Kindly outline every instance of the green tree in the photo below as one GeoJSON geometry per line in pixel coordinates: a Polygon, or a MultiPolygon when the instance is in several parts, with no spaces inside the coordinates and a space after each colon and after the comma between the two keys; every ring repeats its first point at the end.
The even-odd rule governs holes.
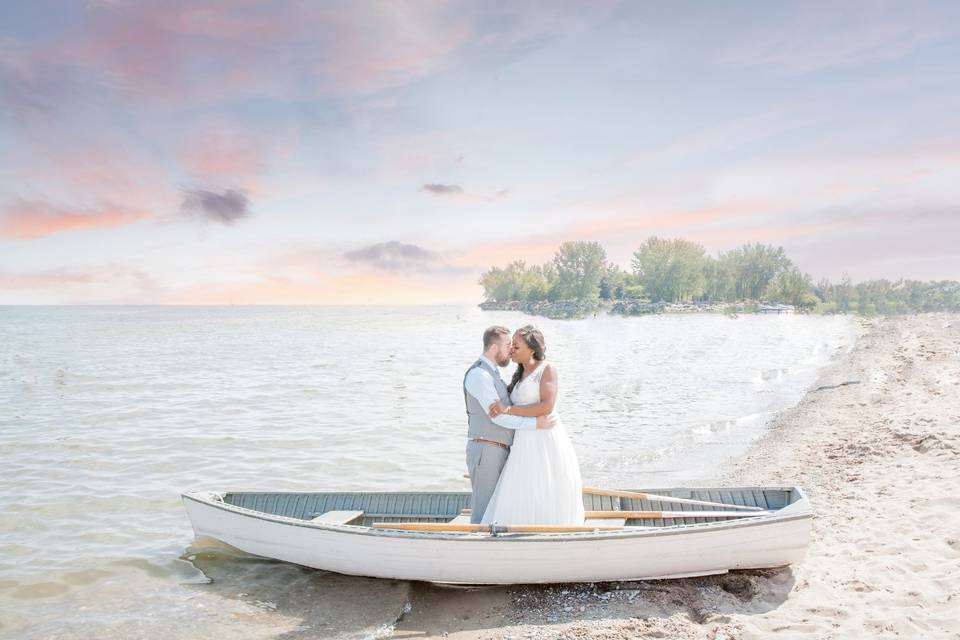
{"type": "Polygon", "coordinates": [[[599,284],[599,298],[606,300],[617,300],[624,299],[626,290],[630,283],[630,275],[617,265],[611,264],[607,266],[599,284]]]}
{"type": "Polygon", "coordinates": [[[666,240],[654,236],[647,239],[633,254],[632,266],[636,277],[651,301],[681,301],[693,299],[703,294],[706,281],[704,270],[706,264],[705,249],[699,244],[681,239],[666,240]]]}
{"type": "Polygon", "coordinates": [[[522,280],[523,284],[522,289],[524,293],[524,299],[533,302],[539,302],[547,300],[552,283],[550,270],[544,266],[534,265],[525,271],[522,280]]]}
{"type": "Polygon", "coordinates": [[[493,267],[482,274],[479,280],[479,284],[483,287],[485,300],[492,302],[501,302],[509,300],[506,296],[507,293],[505,276],[503,270],[497,267],[493,267]]]}
{"type": "Polygon", "coordinates": [[[709,256],[706,256],[704,260],[704,297],[709,300],[718,301],[725,301],[733,299],[734,286],[733,282],[734,278],[727,263],[709,256]]]}
{"type": "Polygon", "coordinates": [[[606,270],[606,252],[598,242],[571,241],[562,243],[552,262],[556,272],[556,280],[552,292],[556,299],[587,301],[597,302],[599,295],[599,284],[606,270]]]}
{"type": "Polygon", "coordinates": [[[817,304],[817,298],[814,294],[814,288],[812,279],[809,275],[801,273],[795,266],[780,273],[769,283],[765,296],[768,301],[791,304],[804,309],[814,309],[817,304]]]}
{"type": "Polygon", "coordinates": [[[763,296],[772,280],[794,266],[781,247],[776,247],[755,243],[745,245],[740,248],[720,254],[719,259],[725,269],[731,274],[733,287],[732,296],[736,300],[758,300],[763,296]]]}
{"type": "Polygon", "coordinates": [[[504,268],[494,267],[482,274],[479,282],[484,289],[485,300],[498,302],[513,301],[531,301],[535,302],[547,300],[551,288],[556,277],[555,268],[550,264],[528,267],[524,261],[518,260],[510,263],[504,268]]]}
{"type": "Polygon", "coordinates": [[[837,285],[824,278],[814,285],[810,276],[800,272],[780,248],[754,244],[720,254],[716,260],[708,256],[701,245],[681,239],[668,240],[651,236],[633,255],[633,275],[607,262],[605,250],[596,242],[567,242],[562,245],[552,260],[542,265],[527,266],[521,259],[502,267],[493,267],[482,274],[479,280],[486,300],[495,302],[560,300],[637,299],[680,301],[704,296],[712,300],[742,301],[746,298],[788,303],[826,313],[892,314],[937,311],[960,311],[960,281],[940,281],[933,282],[873,280],[855,284],[846,273],[837,285]]]}
{"type": "Polygon", "coordinates": [[[833,297],[835,301],[837,311],[843,313],[849,313],[853,309],[857,299],[856,291],[853,286],[850,278],[848,274],[844,273],[840,283],[833,287],[833,297]]]}

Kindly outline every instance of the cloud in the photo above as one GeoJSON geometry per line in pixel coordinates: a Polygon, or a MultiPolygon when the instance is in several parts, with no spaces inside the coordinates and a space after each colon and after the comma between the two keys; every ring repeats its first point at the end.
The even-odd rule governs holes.
{"type": "Polygon", "coordinates": [[[269,176],[279,163],[287,159],[295,152],[297,145],[297,130],[296,124],[273,122],[268,125],[250,126],[223,114],[218,116],[205,116],[183,126],[180,138],[174,153],[181,169],[190,176],[190,183],[229,186],[255,196],[261,196],[270,183],[269,176]]]}
{"type": "Polygon", "coordinates": [[[83,303],[155,303],[163,294],[165,290],[152,276],[132,266],[113,263],[99,265],[59,268],[26,272],[8,272],[0,270],[0,291],[6,292],[6,299],[14,299],[20,303],[42,304],[83,303]]]}
{"type": "Polygon", "coordinates": [[[163,299],[167,304],[348,304],[377,305],[434,304],[456,302],[475,303],[481,295],[474,275],[460,279],[438,278],[426,276],[417,278],[401,275],[378,272],[334,276],[305,280],[262,276],[250,281],[202,281],[172,292],[163,299]]]}
{"type": "Polygon", "coordinates": [[[423,184],[422,190],[436,195],[440,195],[463,194],[464,192],[463,188],[458,185],[432,184],[423,184]]]}
{"type": "Polygon", "coordinates": [[[737,67],[758,66],[776,67],[794,75],[819,71],[833,67],[903,59],[924,46],[944,37],[943,27],[937,21],[937,17],[906,7],[901,11],[825,11],[823,7],[797,5],[798,9],[770,26],[739,34],[737,45],[718,56],[718,63],[737,67]],[[828,30],[823,27],[828,17],[833,24],[828,30]]]}
{"type": "Polygon", "coordinates": [[[17,47],[12,39],[0,39],[0,112],[11,116],[20,123],[28,123],[36,118],[46,120],[65,113],[65,105],[69,104],[94,102],[105,86],[85,69],[49,62],[26,47],[17,47]]]}
{"type": "MultiPolygon", "coordinates": [[[[389,3],[381,5],[350,3],[284,3],[265,12],[260,5],[216,0],[200,7],[185,0],[173,0],[161,4],[125,3],[87,6],[74,22],[53,37],[35,41],[27,51],[18,78],[45,78],[61,69],[108,88],[120,99],[145,103],[214,101],[229,95],[275,96],[293,93],[306,99],[324,95],[367,94],[412,82],[444,68],[474,33],[475,9],[426,3],[389,3]]],[[[32,94],[16,98],[21,108],[45,107],[46,100],[32,94]]]]}
{"type": "Polygon", "coordinates": [[[346,252],[343,257],[351,263],[369,266],[379,270],[408,273],[413,272],[421,272],[435,269],[441,266],[440,255],[416,245],[402,243],[398,241],[389,241],[346,252]]]}
{"type": "Polygon", "coordinates": [[[95,280],[91,273],[82,273],[70,272],[64,269],[56,269],[27,273],[14,273],[0,272],[0,289],[32,289],[91,283],[95,280]]]}
{"type": "Polygon", "coordinates": [[[47,114],[52,112],[54,101],[50,93],[50,88],[33,79],[28,77],[8,61],[0,59],[0,95],[2,99],[0,103],[0,112],[5,112],[20,120],[26,119],[33,114],[47,114]]]}
{"type": "Polygon", "coordinates": [[[472,203],[483,202],[493,202],[504,197],[509,193],[509,189],[502,189],[491,195],[475,194],[467,193],[460,185],[450,185],[434,183],[432,184],[424,184],[420,190],[442,197],[446,197],[461,202],[468,202],[472,203]]]}
{"type": "Polygon", "coordinates": [[[84,210],[73,210],[41,202],[20,201],[0,214],[0,236],[14,240],[28,240],[63,232],[119,226],[131,224],[145,218],[147,214],[142,211],[133,210],[107,203],[102,204],[96,208],[84,210]]]}
{"type": "Polygon", "coordinates": [[[239,179],[255,177],[265,171],[268,145],[241,133],[221,130],[207,131],[180,148],[178,158],[185,169],[192,174],[205,179],[239,179]]]}
{"type": "Polygon", "coordinates": [[[200,189],[189,190],[185,189],[181,209],[184,213],[204,219],[228,225],[249,216],[249,199],[241,192],[231,189],[226,190],[221,193],[200,189]]]}

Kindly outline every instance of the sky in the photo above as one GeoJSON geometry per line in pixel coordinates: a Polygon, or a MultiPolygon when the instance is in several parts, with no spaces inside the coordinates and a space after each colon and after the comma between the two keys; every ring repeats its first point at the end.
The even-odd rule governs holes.
{"type": "Polygon", "coordinates": [[[632,252],[650,235],[697,240],[712,255],[754,241],[783,247],[799,268],[816,278],[960,280],[960,2],[738,2],[630,1],[392,2],[63,0],[59,2],[0,0],[0,304],[418,304],[479,302],[481,272],[517,259],[542,264],[567,240],[600,241],[611,261],[629,270],[632,252]]]}

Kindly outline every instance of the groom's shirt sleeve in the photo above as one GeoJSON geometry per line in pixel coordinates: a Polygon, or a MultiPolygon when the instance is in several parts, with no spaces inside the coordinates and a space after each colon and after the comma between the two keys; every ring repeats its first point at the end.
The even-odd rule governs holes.
{"type": "MultiPolygon", "coordinates": [[[[472,396],[479,401],[480,405],[486,409],[492,404],[499,399],[492,377],[488,372],[480,368],[476,367],[469,372],[465,381],[466,390],[472,396]]],[[[491,419],[493,423],[504,428],[515,430],[536,430],[536,418],[517,416],[506,414],[501,414],[491,419]]]]}

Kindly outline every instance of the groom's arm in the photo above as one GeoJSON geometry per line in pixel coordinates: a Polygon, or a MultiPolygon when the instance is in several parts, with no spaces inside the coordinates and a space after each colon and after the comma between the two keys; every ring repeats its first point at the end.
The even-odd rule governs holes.
{"type": "MultiPolygon", "coordinates": [[[[477,400],[484,409],[500,399],[493,380],[488,372],[478,367],[471,370],[468,374],[465,381],[466,391],[477,400]]],[[[535,430],[537,426],[536,418],[515,416],[507,414],[502,414],[492,419],[493,423],[504,428],[515,430],[535,430]]]]}

